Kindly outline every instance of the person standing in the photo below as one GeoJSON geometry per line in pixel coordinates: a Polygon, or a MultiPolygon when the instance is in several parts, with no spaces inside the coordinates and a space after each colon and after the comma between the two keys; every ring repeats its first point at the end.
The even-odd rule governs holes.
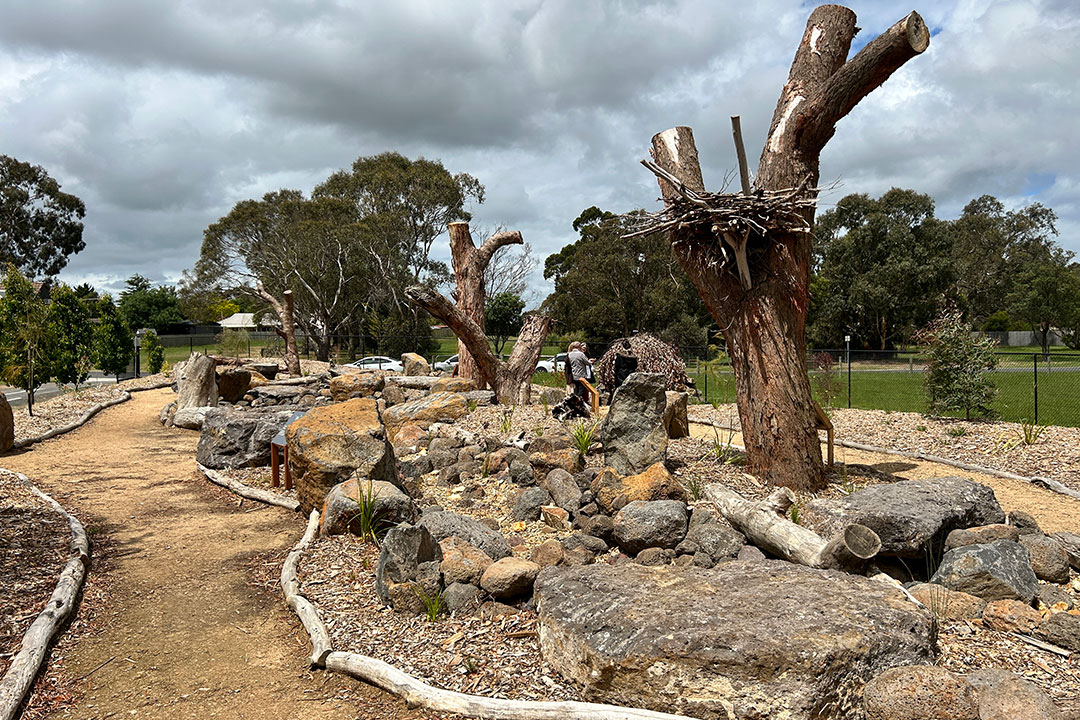
{"type": "Polygon", "coordinates": [[[567,358],[567,363],[574,386],[574,394],[578,395],[588,405],[590,398],[588,390],[581,380],[588,380],[591,369],[591,365],[583,349],[583,344],[575,341],[570,346],[567,358]]]}

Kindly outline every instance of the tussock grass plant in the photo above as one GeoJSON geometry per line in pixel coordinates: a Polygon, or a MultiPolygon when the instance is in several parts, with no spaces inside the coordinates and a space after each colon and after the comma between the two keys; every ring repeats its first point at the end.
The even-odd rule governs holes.
{"type": "Polygon", "coordinates": [[[951,427],[947,429],[948,435],[952,437],[962,437],[967,435],[967,428],[960,426],[955,427],[951,427]]]}
{"type": "Polygon", "coordinates": [[[788,516],[792,523],[799,525],[800,523],[800,517],[802,502],[795,502],[789,507],[788,516]]]}
{"type": "Polygon", "coordinates": [[[1020,424],[1020,428],[1015,430],[1021,443],[1028,446],[1036,444],[1046,429],[1046,426],[1037,424],[1027,419],[1023,419],[1020,424]]]}
{"type": "Polygon", "coordinates": [[[510,432],[513,426],[514,405],[503,410],[499,420],[499,431],[505,434],[510,432]]]}
{"type": "Polygon", "coordinates": [[[586,455],[591,446],[599,424],[595,421],[587,425],[583,420],[570,427],[570,434],[572,438],[574,446],[582,456],[586,455]]]}
{"type": "Polygon", "coordinates": [[[414,585],[414,591],[424,606],[424,613],[428,620],[434,623],[443,611],[445,605],[442,590],[437,590],[432,594],[427,593],[425,590],[417,585],[414,585]]]}
{"type": "Polygon", "coordinates": [[[690,475],[686,480],[684,484],[686,491],[693,501],[700,501],[704,496],[704,484],[700,478],[694,475],[690,475]]]}
{"type": "Polygon", "coordinates": [[[714,438],[709,453],[718,461],[725,464],[734,464],[736,461],[736,452],[732,446],[733,439],[736,433],[734,429],[730,428],[726,428],[726,440],[721,440],[717,427],[714,427],[714,438]]]}
{"type": "Polygon", "coordinates": [[[376,509],[374,490],[374,483],[369,481],[365,486],[363,480],[358,480],[359,491],[357,495],[358,511],[350,520],[349,526],[360,538],[373,544],[379,546],[383,537],[389,529],[390,523],[386,521],[383,511],[376,509]]]}

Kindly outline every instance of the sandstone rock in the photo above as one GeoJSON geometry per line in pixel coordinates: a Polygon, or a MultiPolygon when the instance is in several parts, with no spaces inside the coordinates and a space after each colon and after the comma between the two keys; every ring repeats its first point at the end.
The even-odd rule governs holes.
{"type": "Polygon", "coordinates": [[[962,620],[980,618],[987,604],[985,600],[967,593],[951,590],[941,585],[930,583],[921,583],[909,588],[909,593],[925,605],[938,617],[945,620],[962,620]]]}
{"type": "Polygon", "coordinates": [[[176,402],[173,401],[163,407],[159,415],[159,423],[166,427],[172,425],[172,420],[176,411],[176,402]]]}
{"type": "Polygon", "coordinates": [[[360,529],[357,517],[361,510],[361,500],[371,500],[375,521],[382,527],[414,522],[419,513],[412,499],[400,489],[391,483],[382,481],[359,481],[354,478],[334,486],[329,492],[323,505],[320,524],[320,530],[323,536],[352,532],[359,535],[360,529]]]}
{"type": "Polygon", "coordinates": [[[406,402],[405,390],[397,386],[386,386],[382,392],[382,398],[387,408],[398,404],[406,402]]]}
{"type": "Polygon", "coordinates": [[[408,391],[419,391],[422,393],[416,397],[421,396],[431,389],[438,379],[432,376],[408,376],[391,374],[387,374],[385,381],[387,387],[394,386],[401,388],[408,391]]]}
{"type": "Polygon", "coordinates": [[[189,407],[176,410],[172,418],[172,424],[176,427],[192,430],[201,430],[208,413],[215,408],[209,407],[189,407]]]}
{"type": "Polygon", "coordinates": [[[530,454],[539,453],[552,453],[561,450],[569,449],[574,447],[574,442],[572,437],[565,431],[558,430],[556,431],[547,432],[542,436],[534,438],[528,443],[528,451],[530,454]]]}
{"type": "Polygon", "coordinates": [[[369,371],[365,372],[351,372],[330,378],[330,386],[331,396],[335,402],[343,402],[354,397],[370,397],[383,389],[385,381],[383,373],[376,371],[369,371]]]}
{"type": "Polygon", "coordinates": [[[254,362],[244,366],[249,372],[258,374],[262,380],[271,381],[275,379],[279,371],[279,367],[276,362],[254,362]]]}
{"type": "Polygon", "coordinates": [[[869,527],[880,536],[882,544],[881,554],[920,558],[940,547],[946,536],[953,529],[1002,522],[1004,514],[991,488],[961,477],[943,477],[904,481],[870,486],[839,500],[817,499],[806,504],[800,514],[800,523],[827,537],[833,537],[845,526],[856,523],[869,527]]]}
{"type": "Polygon", "coordinates": [[[944,548],[947,551],[959,547],[975,544],[983,544],[999,540],[1010,540],[1018,543],[1021,535],[1014,526],[1003,524],[992,524],[989,525],[964,529],[951,530],[946,537],[944,548]]]}
{"type": "Polygon", "coordinates": [[[922,665],[891,668],[868,682],[864,690],[863,701],[866,720],[980,720],[978,702],[975,690],[965,679],[958,677],[941,667],[922,665]]]}
{"type": "Polygon", "coordinates": [[[1070,578],[1069,564],[1069,556],[1057,541],[1044,535],[1028,534],[1020,537],[1020,542],[1028,551],[1031,562],[1031,567],[1039,579],[1059,584],[1068,583],[1070,578]]]}
{"type": "Polygon", "coordinates": [[[249,389],[251,374],[248,370],[241,368],[224,368],[217,372],[217,386],[220,399],[230,403],[234,403],[242,399],[249,389]]]}
{"type": "Polygon", "coordinates": [[[982,615],[983,625],[994,630],[1027,634],[1031,634],[1042,618],[1040,613],[1028,604],[1017,600],[997,600],[987,604],[982,615]]]}
{"type": "Polygon", "coordinates": [[[531,593],[534,582],[540,570],[539,565],[530,561],[514,557],[505,557],[493,563],[484,571],[480,583],[481,588],[497,599],[513,598],[531,593]]]}
{"type": "Polygon", "coordinates": [[[496,561],[511,554],[509,545],[504,537],[497,531],[472,518],[441,510],[425,510],[417,523],[427,528],[438,541],[454,535],[480,550],[496,561]]]}
{"type": "Polygon", "coordinates": [[[447,377],[445,378],[437,378],[430,388],[432,394],[440,392],[467,393],[475,392],[477,389],[475,381],[469,378],[453,377],[447,377]]]}
{"type": "Polygon", "coordinates": [[[496,449],[487,456],[488,471],[493,474],[508,468],[512,462],[517,462],[528,465],[528,455],[522,450],[516,447],[510,446],[496,449]]]}
{"type": "Polygon", "coordinates": [[[647,548],[654,547],[673,549],[685,538],[687,531],[687,517],[686,506],[682,502],[670,500],[658,501],[634,501],[625,506],[614,518],[613,538],[618,546],[627,554],[634,555],[647,548]]]}
{"type": "Polygon", "coordinates": [[[544,487],[550,495],[555,504],[570,513],[576,513],[580,506],[582,492],[574,478],[570,473],[561,468],[556,468],[548,473],[544,481],[544,487]]]}
{"type": "Polygon", "coordinates": [[[641,473],[622,478],[611,468],[604,468],[592,482],[590,489],[596,502],[607,513],[614,513],[628,502],[670,499],[686,502],[688,497],[680,482],[670,473],[662,463],[655,463],[641,473]]]}
{"type": "Polygon", "coordinates": [[[426,359],[420,355],[415,353],[406,353],[401,356],[401,362],[403,367],[402,374],[405,376],[423,376],[430,375],[431,371],[430,365],[426,359]]]}
{"type": "Polygon", "coordinates": [[[834,720],[856,716],[864,683],[894,664],[933,663],[936,624],[931,614],[913,604],[899,590],[866,578],[838,572],[816,570],[780,561],[730,562],[714,569],[597,564],[575,569],[547,568],[540,574],[535,588],[543,656],[559,673],[582,688],[584,699],[679,713],[703,719],[772,718],[834,720]]]}
{"type": "Polygon", "coordinates": [[[666,379],[662,374],[632,373],[615,392],[610,408],[599,429],[599,438],[604,447],[604,463],[623,475],[631,475],[642,472],[655,463],[661,462],[666,458],[667,444],[667,434],[663,422],[666,405],[666,379]]]}
{"type": "Polygon", "coordinates": [[[669,439],[689,437],[688,402],[689,394],[685,392],[666,391],[666,404],[663,419],[663,423],[669,439]]]}
{"type": "Polygon", "coordinates": [[[311,394],[311,389],[300,385],[270,384],[249,389],[249,394],[255,398],[254,402],[259,402],[271,404],[292,404],[299,403],[300,397],[311,394]]]}
{"type": "Polygon", "coordinates": [[[448,585],[454,583],[465,583],[473,585],[479,585],[480,578],[493,561],[487,554],[456,536],[450,536],[440,541],[443,558],[440,568],[442,572],[444,581],[448,585]]]}
{"type": "Polygon", "coordinates": [[[1007,599],[1019,599],[1029,604],[1038,592],[1038,581],[1031,568],[1028,553],[1020,544],[1006,540],[1000,540],[993,543],[965,546],[947,552],[931,582],[974,595],[988,601],[1007,599]]]}
{"type": "Polygon", "coordinates": [[[1064,720],[1062,713],[1045,693],[1032,683],[1019,677],[1008,671],[994,668],[979,669],[964,677],[975,690],[978,700],[979,720],[1064,720]]]}
{"type": "Polygon", "coordinates": [[[288,420],[294,410],[277,407],[255,409],[218,407],[207,412],[204,418],[197,450],[197,461],[207,467],[215,469],[230,469],[270,465],[270,442],[288,420]]]}
{"type": "Polygon", "coordinates": [[[443,592],[443,598],[447,611],[456,615],[469,614],[480,606],[480,589],[473,584],[457,583],[450,583],[443,592]]]}
{"type": "Polygon", "coordinates": [[[1057,612],[1042,621],[1037,628],[1037,636],[1051,643],[1075,652],[1080,652],[1080,615],[1075,615],[1065,612],[1057,612]]]}
{"type": "Polygon", "coordinates": [[[383,415],[388,434],[392,440],[398,428],[407,423],[411,423],[426,429],[433,423],[452,421],[462,417],[468,413],[467,403],[459,394],[448,392],[440,392],[388,408],[383,415]]]}
{"type": "Polygon", "coordinates": [[[0,453],[6,452],[14,447],[15,437],[15,432],[13,412],[11,407],[5,396],[0,392],[0,453]]]}
{"type": "Polygon", "coordinates": [[[565,556],[565,551],[561,543],[556,540],[548,540],[534,548],[530,556],[531,560],[542,568],[561,564],[565,556]]]}
{"type": "Polygon", "coordinates": [[[290,467],[301,508],[306,512],[321,506],[331,488],[356,473],[359,478],[388,482],[401,487],[394,454],[380,421],[375,400],[371,398],[359,398],[330,406],[315,408],[289,426],[286,433],[290,467]]]}
{"type": "Polygon", "coordinates": [[[176,374],[178,390],[177,407],[178,411],[190,408],[216,406],[219,398],[215,372],[216,364],[213,358],[203,354],[195,353],[179,367],[176,374]]]}
{"type": "Polygon", "coordinates": [[[519,521],[534,521],[539,519],[542,507],[550,503],[551,498],[548,492],[540,487],[531,487],[522,491],[514,502],[511,512],[512,519],[519,521]]]}
{"type": "Polygon", "coordinates": [[[1055,532],[1050,537],[1057,541],[1060,547],[1065,551],[1069,558],[1070,565],[1076,570],[1080,570],[1080,535],[1069,532],[1055,532]]]}
{"type": "Polygon", "coordinates": [[[380,598],[387,602],[390,602],[390,587],[391,583],[421,582],[431,575],[430,566],[434,563],[436,574],[442,558],[442,552],[439,544],[429,531],[422,526],[402,525],[391,529],[382,540],[376,572],[375,589],[380,598]]]}
{"type": "Polygon", "coordinates": [[[427,440],[427,432],[422,428],[415,424],[407,423],[400,427],[394,437],[392,444],[396,455],[410,455],[418,452],[425,444],[427,440]]]}
{"type": "Polygon", "coordinates": [[[546,506],[540,507],[540,519],[548,526],[556,530],[567,531],[571,529],[571,525],[569,521],[569,514],[565,509],[555,506],[546,506]]]}

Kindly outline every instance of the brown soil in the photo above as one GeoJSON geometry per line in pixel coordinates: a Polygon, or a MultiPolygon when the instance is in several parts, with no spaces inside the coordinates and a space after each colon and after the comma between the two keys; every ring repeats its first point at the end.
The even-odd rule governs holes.
{"type": "MultiPolygon", "coordinates": [[[[251,564],[275,557],[275,573],[285,552],[302,534],[303,524],[295,514],[238,500],[203,482],[193,466],[197,433],[160,427],[156,418],[161,407],[173,398],[170,389],[136,393],[131,401],[105,411],[80,429],[0,460],[0,465],[21,472],[81,518],[97,548],[105,547],[105,557],[95,559],[90,576],[104,572],[109,591],[90,601],[102,607],[78,609],[81,616],[91,611],[103,621],[98,632],[81,634],[74,644],[63,643],[63,677],[82,679],[67,689],[75,694],[75,703],[47,716],[58,718],[255,718],[262,720],[294,718],[425,718],[391,696],[343,677],[307,669],[308,641],[295,618],[273,591],[251,584],[251,564]]],[[[56,678],[45,678],[38,687],[56,685],[56,678]]]]}
{"type": "MultiPolygon", "coordinates": [[[[879,471],[905,479],[912,479],[957,475],[969,478],[992,488],[1004,511],[1025,511],[1035,517],[1045,532],[1067,531],[1080,533],[1080,501],[1061,494],[1020,481],[967,471],[947,465],[886,454],[865,452],[842,447],[835,447],[835,461],[839,464],[862,464],[870,466],[879,471]]],[[[714,439],[713,427],[691,422],[691,436],[709,440],[714,439]]],[[[742,446],[742,435],[736,432],[730,442],[742,446]]],[[[721,440],[727,442],[727,435],[721,435],[721,440]]]]}

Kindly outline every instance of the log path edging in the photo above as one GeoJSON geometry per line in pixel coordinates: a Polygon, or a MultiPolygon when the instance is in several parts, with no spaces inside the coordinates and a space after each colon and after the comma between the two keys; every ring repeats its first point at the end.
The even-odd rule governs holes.
{"type": "Polygon", "coordinates": [[[211,482],[245,498],[280,507],[296,512],[300,512],[300,504],[298,500],[287,498],[271,491],[253,487],[228,477],[221,473],[196,462],[196,466],[203,475],[211,482]]]}
{"type": "Polygon", "coordinates": [[[34,681],[43,664],[47,650],[58,630],[71,615],[77,598],[85,580],[90,554],[88,538],[85,529],[79,520],[51,497],[32,484],[23,473],[13,473],[28,484],[32,491],[67,518],[72,535],[70,546],[70,556],[59,576],[54,590],[46,606],[23,635],[22,646],[0,682],[0,720],[12,720],[32,689],[34,681]]]}

